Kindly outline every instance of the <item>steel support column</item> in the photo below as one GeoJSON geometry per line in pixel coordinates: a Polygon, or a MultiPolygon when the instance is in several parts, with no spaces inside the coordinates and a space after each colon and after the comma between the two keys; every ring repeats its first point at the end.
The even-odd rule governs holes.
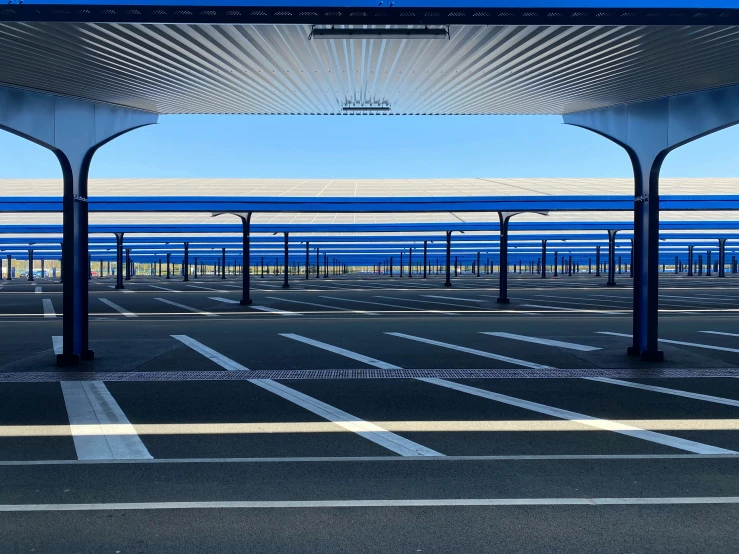
{"type": "Polygon", "coordinates": [[[305,279],[309,281],[309,273],[310,275],[309,266],[309,251],[310,243],[306,241],[305,260],[305,279]]]}
{"type": "Polygon", "coordinates": [[[608,253],[607,262],[608,266],[607,273],[608,277],[606,285],[609,286],[615,286],[616,260],[615,250],[616,248],[616,236],[619,230],[615,229],[608,229],[608,253]]]}
{"type": "Polygon", "coordinates": [[[725,277],[725,252],[726,238],[721,238],[717,240],[719,244],[718,263],[718,277],[723,278],[725,277]]]}
{"type": "Polygon", "coordinates": [[[689,247],[688,245],[688,269],[687,276],[693,276],[694,260],[693,254],[694,246],[690,245],[689,247]]]}
{"type": "Polygon", "coordinates": [[[288,275],[288,270],[289,248],[289,233],[285,231],[284,236],[284,280],[282,288],[289,288],[288,275]]]}
{"type": "Polygon", "coordinates": [[[517,214],[517,212],[498,212],[500,227],[500,259],[499,282],[499,295],[497,299],[497,303],[505,304],[509,303],[507,284],[508,284],[508,230],[510,218],[517,214]]]}
{"type": "Polygon", "coordinates": [[[601,275],[600,271],[601,265],[601,246],[597,244],[596,249],[596,274],[595,272],[596,277],[602,276],[601,275]]]}
{"type": "Polygon", "coordinates": [[[189,281],[189,243],[184,241],[184,251],[183,274],[183,281],[189,281]]]}
{"type": "Polygon", "coordinates": [[[542,244],[541,265],[541,278],[544,279],[546,278],[546,269],[547,249],[547,239],[542,240],[542,244]]]}
{"type": "Polygon", "coordinates": [[[452,231],[446,231],[446,280],[444,284],[445,287],[452,287],[451,278],[451,237],[452,231]]]}
{"type": "Polygon", "coordinates": [[[423,267],[424,265],[423,272],[423,278],[426,279],[427,277],[427,241],[424,241],[423,260],[423,267]]]}
{"type": "Polygon", "coordinates": [[[222,252],[221,271],[221,279],[225,279],[226,277],[226,248],[222,248],[222,252]]]}
{"type": "Polygon", "coordinates": [[[28,271],[27,280],[30,281],[34,281],[33,268],[33,250],[29,248],[28,253],[28,271]]]}
{"type": "Polygon", "coordinates": [[[125,279],[126,281],[130,280],[130,250],[128,247],[126,250],[125,248],[126,258],[125,279]]]}

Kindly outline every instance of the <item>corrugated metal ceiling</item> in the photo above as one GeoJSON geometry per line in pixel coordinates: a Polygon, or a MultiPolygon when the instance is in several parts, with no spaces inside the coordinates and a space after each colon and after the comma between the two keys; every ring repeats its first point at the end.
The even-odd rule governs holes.
{"type": "Polygon", "coordinates": [[[34,23],[0,22],[0,79],[4,84],[164,113],[338,114],[344,106],[389,105],[391,114],[558,114],[739,83],[739,27],[723,26],[452,26],[450,40],[309,40],[309,25],[250,25],[66,23],[34,23]]]}

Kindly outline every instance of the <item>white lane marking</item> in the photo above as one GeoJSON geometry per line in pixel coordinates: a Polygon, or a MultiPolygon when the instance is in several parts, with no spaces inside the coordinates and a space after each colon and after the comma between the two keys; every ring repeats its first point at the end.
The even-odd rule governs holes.
{"type": "Polygon", "coordinates": [[[252,305],[251,308],[260,311],[272,313],[276,313],[280,315],[287,316],[303,315],[302,313],[287,311],[269,307],[264,306],[252,305]]]}
{"type": "Polygon", "coordinates": [[[62,354],[63,352],[63,337],[61,336],[52,336],[52,342],[54,353],[55,354],[62,354]]]}
{"type": "Polygon", "coordinates": [[[185,286],[189,287],[194,288],[211,291],[220,291],[221,289],[209,287],[202,286],[196,285],[188,284],[185,286]]]}
{"type": "Polygon", "coordinates": [[[717,335],[726,336],[739,337],[739,334],[733,333],[724,332],[712,331],[697,331],[700,333],[717,335]]]}
{"type": "Polygon", "coordinates": [[[53,305],[50,299],[42,299],[42,303],[44,314],[44,318],[55,318],[56,314],[54,310],[53,305]]]}
{"type": "Polygon", "coordinates": [[[170,292],[177,292],[173,289],[169,288],[150,284],[151,285],[147,285],[150,287],[170,292]]]}
{"type": "Polygon", "coordinates": [[[379,298],[392,300],[396,301],[417,303],[428,304],[434,304],[439,305],[452,306],[464,308],[468,310],[480,310],[480,308],[474,306],[464,305],[446,302],[440,302],[425,300],[416,300],[405,298],[389,297],[387,296],[375,295],[374,298],[379,298]]]}
{"type": "MultiPolygon", "coordinates": [[[[687,342],[664,339],[659,338],[658,341],[660,342],[679,345],[722,351],[739,353],[739,349],[709,345],[698,343],[687,342]]],[[[633,335],[613,332],[597,332],[598,334],[602,334],[614,336],[626,337],[631,338],[633,335]]]]}
{"type": "Polygon", "coordinates": [[[454,300],[468,302],[483,302],[484,300],[464,298],[446,296],[425,294],[427,295],[420,295],[423,297],[435,298],[439,299],[450,300],[454,300]]]}
{"type": "Polygon", "coordinates": [[[186,335],[171,335],[171,337],[181,342],[225,369],[230,371],[234,370],[249,371],[248,368],[223,355],[186,335]]]}
{"type": "Polygon", "coordinates": [[[237,288],[241,289],[242,287],[241,285],[223,284],[220,286],[233,288],[237,288]]]}
{"type": "Polygon", "coordinates": [[[407,311],[416,311],[430,313],[434,313],[446,315],[458,315],[457,313],[437,310],[425,310],[421,308],[417,308],[393,304],[384,303],[361,300],[353,300],[342,298],[327,296],[321,296],[321,298],[331,299],[336,300],[353,303],[376,305],[397,308],[407,311]]]}
{"type": "Polygon", "coordinates": [[[421,378],[419,380],[451,389],[468,394],[500,402],[550,416],[571,421],[596,428],[613,432],[698,454],[738,454],[733,451],[701,443],[663,434],[616,422],[574,412],[504,395],[486,390],[441,379],[430,378],[421,378]]]}
{"type": "Polygon", "coordinates": [[[38,286],[36,288],[35,286],[35,291],[33,292],[37,293],[41,293],[42,291],[42,287],[38,286]]]}
{"type": "Polygon", "coordinates": [[[79,460],[116,459],[148,459],[152,457],[137,434],[135,430],[115,400],[101,381],[76,382],[60,382],[62,389],[76,451],[79,460]]]}
{"type": "Polygon", "coordinates": [[[614,306],[613,303],[600,303],[587,300],[579,301],[573,301],[561,300],[561,296],[549,295],[531,295],[535,298],[547,299],[555,304],[564,304],[582,306],[586,306],[585,308],[580,309],[588,309],[587,306],[605,307],[605,308],[626,310],[630,308],[622,308],[618,305],[614,306]]]}
{"type": "Polygon", "coordinates": [[[221,297],[208,297],[209,299],[225,303],[232,304],[237,304],[241,303],[237,300],[234,300],[221,297]]]}
{"type": "Polygon", "coordinates": [[[467,353],[501,361],[533,369],[553,369],[553,367],[526,361],[475,349],[470,348],[424,338],[397,332],[386,332],[385,334],[397,337],[451,349],[467,353]]]}
{"type": "Polygon", "coordinates": [[[364,363],[380,369],[402,369],[401,367],[378,360],[355,352],[295,334],[289,333],[280,333],[281,336],[311,345],[364,363]]]}
{"type": "Polygon", "coordinates": [[[377,313],[368,311],[358,310],[354,310],[328,305],[295,300],[288,299],[276,297],[266,297],[266,298],[289,303],[308,305],[346,312],[366,314],[367,315],[380,315],[377,313]]]}
{"type": "Polygon", "coordinates": [[[583,345],[567,342],[541,338],[521,335],[503,332],[480,332],[483,334],[527,342],[539,344],[580,351],[594,351],[599,350],[602,348],[583,345]]]}
{"type": "MultiPolygon", "coordinates": [[[[347,430],[355,433],[402,456],[443,456],[443,454],[406,439],[379,426],[366,421],[291,388],[269,379],[255,379],[250,382],[291,402],[298,405],[319,416],[347,430]]],[[[172,335],[174,337],[227,369],[246,369],[245,367],[185,335],[172,335]]]]}
{"type": "Polygon", "coordinates": [[[601,377],[584,378],[587,380],[617,385],[677,396],[731,406],[739,407],[739,400],[725,398],[679,390],[633,382],[601,377]]]}
{"type": "Polygon", "coordinates": [[[118,305],[105,298],[100,298],[100,301],[105,304],[117,311],[126,317],[139,317],[135,314],[118,305]]]}
{"type": "Polygon", "coordinates": [[[318,509],[341,508],[394,507],[477,507],[494,506],[498,507],[517,506],[599,506],[688,505],[725,504],[739,504],[739,497],[725,496],[727,497],[626,497],[590,498],[584,497],[554,498],[442,499],[347,500],[295,501],[204,501],[170,502],[73,504],[16,504],[0,505],[0,512],[36,512],[81,511],[146,510],[203,509],[318,509]]]}
{"type": "Polygon", "coordinates": [[[540,305],[528,304],[524,304],[521,306],[531,308],[544,309],[556,311],[564,311],[582,313],[596,314],[611,315],[629,315],[625,312],[623,313],[619,312],[598,310],[570,308],[560,306],[540,305]]]}
{"type": "Polygon", "coordinates": [[[160,298],[154,298],[155,300],[175,306],[201,315],[208,316],[217,316],[217,314],[205,311],[189,306],[177,303],[166,299],[160,298]]]}
{"type": "Polygon", "coordinates": [[[114,289],[116,287],[113,285],[108,285],[108,288],[114,289]]]}

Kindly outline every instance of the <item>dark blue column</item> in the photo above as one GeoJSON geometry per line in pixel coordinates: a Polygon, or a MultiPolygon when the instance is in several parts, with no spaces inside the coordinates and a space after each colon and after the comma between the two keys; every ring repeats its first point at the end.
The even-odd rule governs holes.
{"type": "Polygon", "coordinates": [[[618,230],[610,229],[612,230],[608,230],[608,279],[606,285],[609,286],[616,286],[615,277],[616,262],[615,257],[615,243],[616,237],[618,230]]]}
{"type": "Polygon", "coordinates": [[[541,278],[544,279],[546,278],[547,268],[547,240],[542,240],[541,268],[541,278]]]}
{"type": "Polygon", "coordinates": [[[424,243],[423,258],[423,279],[427,278],[427,264],[428,266],[427,259],[427,242],[425,239],[424,243]]]}
{"type": "Polygon", "coordinates": [[[446,234],[446,280],[444,286],[447,287],[452,287],[451,278],[451,237],[452,231],[447,231],[446,234]]]}
{"type": "Polygon", "coordinates": [[[289,233],[285,232],[284,235],[284,280],[282,288],[289,288],[288,276],[289,244],[289,233]]]}
{"type": "Polygon", "coordinates": [[[221,278],[224,279],[226,278],[226,248],[222,248],[222,252],[221,271],[221,278]]]}
{"type": "Polygon", "coordinates": [[[183,272],[182,270],[183,276],[183,281],[187,282],[189,279],[190,266],[189,265],[189,244],[190,243],[186,242],[182,245],[184,246],[184,251],[183,272]]]}
{"type": "Polygon", "coordinates": [[[725,277],[725,252],[726,238],[718,238],[719,245],[718,264],[719,262],[718,269],[718,277],[723,278],[725,277]]]}
{"type": "Polygon", "coordinates": [[[33,250],[29,248],[28,253],[28,271],[27,280],[30,281],[34,281],[33,266],[33,250]]]}

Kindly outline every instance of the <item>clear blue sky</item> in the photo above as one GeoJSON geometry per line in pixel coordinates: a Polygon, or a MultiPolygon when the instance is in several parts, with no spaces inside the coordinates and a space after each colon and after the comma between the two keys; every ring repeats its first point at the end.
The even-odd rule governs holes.
{"type": "MultiPolygon", "coordinates": [[[[422,117],[364,116],[163,116],[158,125],[132,132],[103,147],[94,157],[91,169],[91,178],[147,177],[374,178],[525,177],[631,177],[630,167],[625,153],[607,140],[586,131],[564,125],[559,117],[541,116],[422,117]]],[[[663,169],[663,177],[739,177],[739,129],[738,125],[685,146],[669,155],[663,169]]],[[[40,147],[0,131],[0,178],[40,178],[61,176],[54,155],[40,147]]]]}

